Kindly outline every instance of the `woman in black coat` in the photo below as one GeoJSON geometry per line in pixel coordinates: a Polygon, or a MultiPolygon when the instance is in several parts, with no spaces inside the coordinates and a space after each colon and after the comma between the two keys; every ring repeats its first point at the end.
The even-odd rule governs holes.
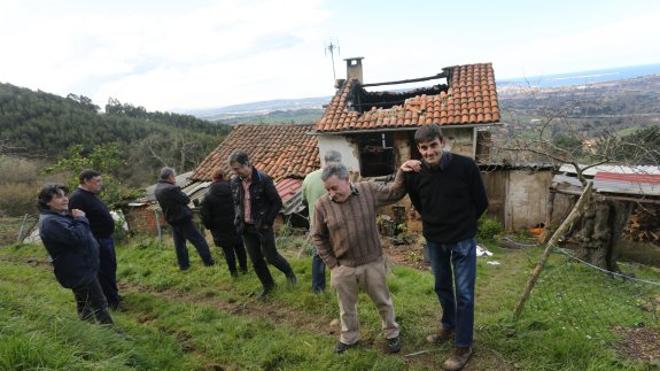
{"type": "Polygon", "coordinates": [[[247,272],[247,258],[246,253],[241,236],[237,233],[234,223],[235,213],[230,183],[225,179],[224,172],[218,168],[213,175],[213,183],[201,203],[201,215],[204,226],[211,231],[215,244],[222,248],[230,272],[232,276],[237,277],[238,273],[236,265],[236,257],[240,268],[243,273],[247,272]]]}

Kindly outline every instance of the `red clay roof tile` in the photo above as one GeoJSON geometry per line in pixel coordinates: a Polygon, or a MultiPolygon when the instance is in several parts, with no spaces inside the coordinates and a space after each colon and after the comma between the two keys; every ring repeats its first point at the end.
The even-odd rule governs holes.
{"type": "Polygon", "coordinates": [[[282,179],[292,177],[301,179],[310,172],[320,167],[317,137],[307,134],[313,130],[314,125],[237,125],[230,133],[221,144],[206,157],[195,170],[191,179],[207,181],[211,180],[213,171],[218,168],[223,169],[230,176],[232,173],[227,162],[228,157],[234,150],[239,149],[246,151],[251,161],[257,168],[272,177],[276,182],[282,179]]]}
{"type": "Polygon", "coordinates": [[[448,90],[432,95],[422,94],[406,99],[402,105],[396,105],[390,108],[380,108],[373,106],[361,113],[350,109],[347,105],[351,91],[359,82],[355,80],[346,81],[338,90],[327,107],[323,116],[315,125],[316,131],[323,132],[382,128],[386,127],[415,126],[436,123],[441,125],[474,124],[498,122],[500,117],[493,69],[490,63],[449,67],[444,70],[448,72],[448,90]]]}

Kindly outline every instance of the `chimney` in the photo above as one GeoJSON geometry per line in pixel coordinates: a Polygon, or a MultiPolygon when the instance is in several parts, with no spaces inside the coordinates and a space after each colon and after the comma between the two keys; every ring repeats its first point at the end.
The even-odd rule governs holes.
{"type": "Polygon", "coordinates": [[[362,59],[365,59],[362,57],[356,57],[354,58],[348,58],[344,59],[347,64],[347,80],[356,79],[361,83],[363,82],[362,59]]]}

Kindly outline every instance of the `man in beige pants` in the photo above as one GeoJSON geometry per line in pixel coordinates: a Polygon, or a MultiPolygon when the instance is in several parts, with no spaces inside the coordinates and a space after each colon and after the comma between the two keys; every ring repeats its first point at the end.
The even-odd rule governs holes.
{"type": "Polygon", "coordinates": [[[395,320],[395,315],[392,301],[385,279],[386,272],[376,220],[376,211],[378,207],[400,200],[405,194],[402,171],[398,172],[395,181],[388,185],[381,185],[371,182],[350,183],[347,169],[342,164],[330,164],[324,169],[321,177],[328,193],[320,198],[316,203],[314,225],[311,235],[320,257],[331,270],[331,285],[336,289],[340,308],[341,330],[340,338],[335,348],[335,352],[340,353],[357,344],[359,337],[357,310],[358,289],[361,288],[367,293],[378,309],[381,319],[381,324],[387,340],[387,353],[400,352],[399,327],[395,320]]]}

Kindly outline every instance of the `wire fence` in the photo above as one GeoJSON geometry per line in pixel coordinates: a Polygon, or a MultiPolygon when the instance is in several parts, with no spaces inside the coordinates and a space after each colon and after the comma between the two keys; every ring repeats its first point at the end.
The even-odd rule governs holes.
{"type": "Polygon", "coordinates": [[[553,331],[565,338],[599,342],[606,344],[617,342],[639,329],[643,329],[651,340],[645,339],[636,351],[642,352],[634,356],[651,360],[660,360],[660,273],[657,268],[620,263],[623,273],[611,272],[592,265],[577,258],[571,250],[555,249],[530,297],[529,301],[519,320],[519,325],[529,329],[553,331]]]}
{"type": "Polygon", "coordinates": [[[3,246],[15,243],[19,243],[21,242],[32,233],[38,221],[38,217],[27,214],[21,217],[0,217],[0,246],[3,246]]]}

